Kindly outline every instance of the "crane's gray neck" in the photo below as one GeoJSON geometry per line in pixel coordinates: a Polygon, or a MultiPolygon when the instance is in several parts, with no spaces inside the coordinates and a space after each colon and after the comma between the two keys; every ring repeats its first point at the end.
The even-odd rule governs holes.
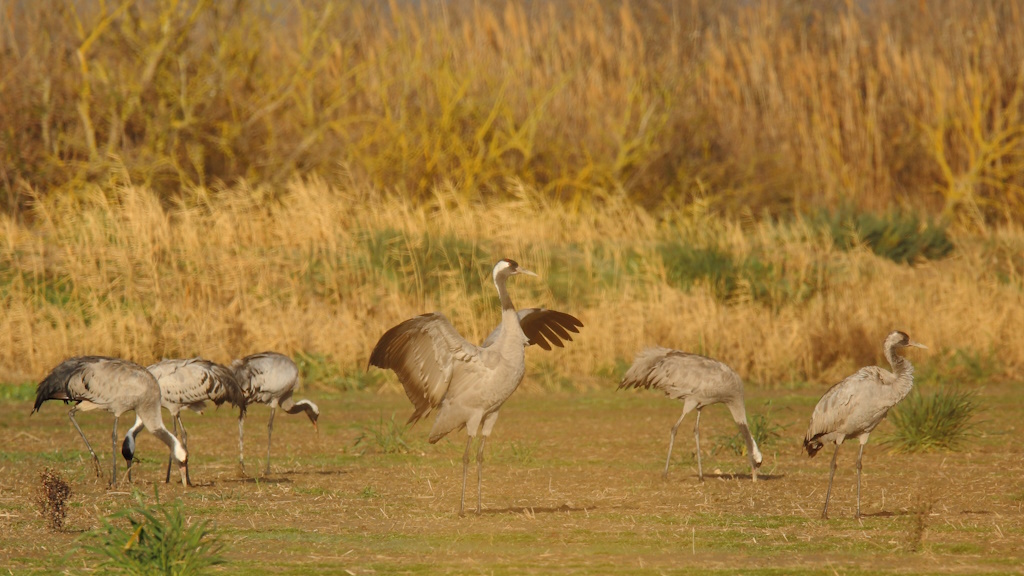
{"type": "Polygon", "coordinates": [[[896,353],[896,345],[885,348],[885,355],[892,368],[895,379],[894,385],[899,392],[901,399],[907,395],[913,386],[913,381],[914,369],[912,364],[905,358],[896,353]]]}
{"type": "Polygon", "coordinates": [[[497,289],[503,312],[510,310],[515,312],[515,308],[511,300],[506,287],[506,282],[509,275],[503,271],[498,273],[495,279],[495,284],[497,289]]]}

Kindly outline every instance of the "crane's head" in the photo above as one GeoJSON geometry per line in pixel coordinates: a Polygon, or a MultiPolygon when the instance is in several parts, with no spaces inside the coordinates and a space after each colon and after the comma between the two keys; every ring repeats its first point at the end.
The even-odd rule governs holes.
{"type": "Polygon", "coordinates": [[[524,268],[521,268],[516,261],[509,259],[501,259],[495,266],[492,272],[492,278],[496,285],[498,282],[499,278],[504,279],[512,275],[520,274],[524,274],[537,277],[537,274],[524,268]]]}
{"type": "Polygon", "coordinates": [[[907,334],[898,330],[894,330],[888,335],[884,344],[884,349],[908,347],[911,346],[926,349],[928,348],[924,345],[911,340],[907,334]]]}

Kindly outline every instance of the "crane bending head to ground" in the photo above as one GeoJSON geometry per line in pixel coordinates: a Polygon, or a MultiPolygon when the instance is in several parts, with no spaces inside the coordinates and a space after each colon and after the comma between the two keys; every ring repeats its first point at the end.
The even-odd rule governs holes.
{"type": "MultiPolygon", "coordinates": [[[[268,436],[267,459],[264,474],[270,474],[270,454],[274,416],[279,406],[289,414],[305,413],[312,423],[317,434],[320,411],[316,404],[306,399],[296,401],[291,398],[299,386],[299,371],[294,361],[285,355],[274,352],[263,352],[233,361],[231,368],[249,403],[258,403],[270,405],[270,417],[268,423],[268,436]]],[[[245,411],[239,415],[239,468],[244,474],[243,445],[243,427],[245,411]]]]}
{"type": "Polygon", "coordinates": [[[863,450],[871,432],[885,417],[890,409],[906,397],[913,387],[913,367],[909,361],[895,352],[899,349],[911,346],[925,348],[922,344],[912,341],[906,333],[894,330],[884,340],[884,355],[892,367],[892,372],[876,366],[865,367],[831,387],[821,398],[814,409],[804,440],[804,447],[811,458],[827,443],[835,443],[835,451],[831,462],[829,483],[821,518],[827,519],[827,513],[839,447],[846,438],[858,437],[860,445],[856,464],[857,474],[857,500],[856,517],[860,518],[860,489],[863,450]]]}
{"type": "Polygon", "coordinates": [[[678,429],[686,415],[693,410],[697,410],[694,432],[696,447],[699,480],[703,481],[699,440],[699,420],[703,407],[717,403],[725,403],[745,440],[752,473],[752,480],[757,481],[757,470],[762,464],[762,455],[748,427],[745,411],[742,380],[730,367],[721,362],[703,356],[660,347],[651,347],[640,352],[620,383],[619,388],[657,388],[671,398],[684,401],[683,413],[671,429],[669,447],[663,476],[667,478],[675,436],[678,429]]]}
{"type": "Polygon", "coordinates": [[[552,345],[560,347],[584,324],[571,315],[547,309],[528,309],[516,311],[506,289],[507,278],[521,274],[537,276],[511,259],[503,259],[494,266],[492,276],[501,303],[502,323],[479,347],[462,337],[443,314],[435,312],[421,315],[403,322],[385,332],[371,353],[369,364],[395,371],[415,409],[408,422],[414,423],[436,409],[438,413],[429,434],[429,443],[435,443],[452,431],[466,428],[468,437],[463,457],[463,480],[459,516],[464,515],[466,482],[473,439],[480,434],[476,457],[478,477],[477,514],[481,513],[482,469],[484,445],[496,422],[500,408],[522,381],[525,371],[525,347],[534,343],[549,351],[552,345]]]}
{"type": "MultiPolygon", "coordinates": [[[[177,437],[179,425],[181,430],[180,441],[188,451],[188,434],[180,417],[181,410],[186,408],[202,414],[209,400],[219,407],[224,401],[240,408],[240,414],[244,414],[246,407],[246,398],[232,371],[226,367],[201,358],[191,359],[166,359],[147,368],[156,378],[160,388],[162,406],[168,410],[171,416],[173,432],[177,437]]],[[[129,431],[122,446],[122,454],[127,462],[129,479],[130,479],[135,448],[135,439],[141,430],[142,423],[137,421],[129,431]]],[[[165,481],[169,483],[171,464],[169,460],[165,481]]],[[[186,482],[192,487],[191,479],[187,475],[186,482]]]]}
{"type": "MultiPolygon", "coordinates": [[[[39,410],[43,402],[50,400],[61,400],[75,403],[67,415],[81,436],[92,456],[98,475],[100,466],[97,457],[75,418],[76,412],[103,409],[115,414],[112,437],[113,455],[111,486],[116,483],[117,457],[117,426],[120,415],[132,409],[136,414],[136,426],[143,426],[168,446],[171,452],[171,457],[178,465],[183,484],[187,482],[187,450],[163,425],[160,410],[161,395],[158,383],[149,371],[135,363],[120,359],[97,356],[71,357],[55,367],[51,372],[38,386],[33,413],[39,410]]],[[[134,437],[131,445],[134,451],[134,437]]]]}

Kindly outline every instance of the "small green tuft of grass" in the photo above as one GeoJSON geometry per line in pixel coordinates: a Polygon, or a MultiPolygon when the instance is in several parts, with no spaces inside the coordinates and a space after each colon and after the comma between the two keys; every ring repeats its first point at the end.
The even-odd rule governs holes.
{"type": "MultiPolygon", "coordinates": [[[[762,452],[768,447],[772,446],[781,435],[783,431],[783,427],[773,421],[771,417],[771,400],[765,402],[766,412],[748,415],[748,427],[754,440],[762,452]]],[[[739,433],[728,436],[724,435],[717,438],[712,449],[713,453],[721,450],[741,456],[746,455],[746,443],[739,433]]]]}
{"type": "Polygon", "coordinates": [[[203,573],[207,568],[227,562],[219,555],[222,545],[206,519],[191,525],[185,518],[180,500],[170,504],[161,504],[155,491],[156,504],[146,504],[140,493],[136,492],[136,505],[102,519],[102,525],[88,535],[90,543],[85,549],[104,557],[99,567],[101,573],[162,574],[183,576],[203,573]]]}
{"type": "Polygon", "coordinates": [[[903,401],[890,412],[889,419],[896,428],[896,432],[885,441],[897,452],[918,452],[934,450],[958,450],[970,434],[973,427],[972,418],[978,408],[976,392],[945,388],[926,396],[915,389],[903,401]]]}
{"type": "Polygon", "coordinates": [[[404,424],[397,423],[393,412],[390,419],[385,421],[382,416],[376,424],[362,425],[361,432],[354,442],[354,446],[369,445],[378,453],[389,454],[398,454],[410,452],[410,448],[405,439],[407,428],[404,424]]]}
{"type": "Polygon", "coordinates": [[[36,391],[36,384],[29,382],[19,384],[6,384],[0,385],[0,401],[7,401],[22,402],[34,399],[36,391]]]}

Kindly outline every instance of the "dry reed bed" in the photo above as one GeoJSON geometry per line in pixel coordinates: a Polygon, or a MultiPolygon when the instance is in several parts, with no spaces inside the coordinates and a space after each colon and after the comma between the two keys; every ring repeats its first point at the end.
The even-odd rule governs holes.
{"type": "Polygon", "coordinates": [[[4,215],[0,225],[0,380],[35,379],[67,355],[110,354],[147,362],[164,357],[202,355],[221,362],[263,349],[323,354],[349,371],[362,368],[377,337],[392,324],[424,311],[441,310],[469,337],[479,342],[499,319],[489,268],[500,257],[512,257],[541,275],[512,282],[513,300],[520,306],[544,305],[570,311],[585,321],[585,332],[563,352],[530,354],[535,379],[567,378],[576,386],[588,386],[596,375],[611,374],[647,343],[705,352],[733,364],[749,381],[774,386],[795,380],[832,380],[867,362],[881,362],[880,343],[889,329],[902,328],[932,348],[919,361],[936,361],[958,350],[980,357],[999,356],[1001,369],[1010,372],[1022,364],[1024,310],[1018,256],[1024,252],[1024,231],[1009,228],[957,239],[952,257],[909,266],[892,263],[862,248],[842,252],[806,222],[739,224],[693,210],[657,218],[623,198],[609,197],[602,208],[549,203],[525,187],[511,187],[508,202],[472,203],[441,187],[430,202],[416,202],[362,188],[336,189],[316,180],[292,183],[272,199],[263,188],[236,187],[214,195],[200,192],[177,207],[163,207],[154,191],[130,187],[119,188],[114,199],[103,193],[39,200],[28,225],[4,215]],[[794,278],[818,273],[820,288],[808,297],[767,307],[743,287],[724,301],[705,283],[686,291],[671,283],[657,247],[669,239],[691,245],[715,244],[738,256],[755,255],[794,278]]]}
{"type": "Polygon", "coordinates": [[[278,185],[313,173],[344,189],[351,181],[422,198],[449,181],[467,198],[506,196],[509,177],[564,199],[590,201],[605,190],[621,190],[648,207],[704,200],[732,213],[781,213],[850,201],[873,211],[906,204],[956,217],[973,226],[1020,216],[1024,207],[1024,22],[1020,1],[944,0],[929,2],[822,2],[811,5],[785,1],[690,3],[643,0],[625,4],[592,0],[544,4],[485,0],[477,2],[247,2],[229,7],[208,0],[139,2],[123,1],[60,4],[0,3],[0,71],[0,125],[5,126],[0,152],[0,199],[9,212],[28,206],[35,194],[79,194],[86,181],[109,188],[127,180],[175,198],[188,187],[245,181],[278,185]]]}

